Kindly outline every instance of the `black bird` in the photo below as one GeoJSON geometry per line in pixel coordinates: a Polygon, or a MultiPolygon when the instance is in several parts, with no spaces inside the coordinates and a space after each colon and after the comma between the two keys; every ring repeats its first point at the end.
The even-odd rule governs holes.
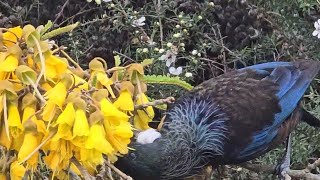
{"type": "MultiPolygon", "coordinates": [[[[135,150],[117,161],[116,166],[137,180],[155,180],[180,179],[196,175],[201,171],[204,166],[211,165],[215,167],[219,165],[241,163],[255,158],[269,151],[286,140],[290,133],[294,129],[301,119],[314,126],[320,126],[319,120],[310,114],[301,107],[300,101],[311,82],[320,69],[320,62],[303,60],[294,62],[272,62],[251,66],[241,69],[232,71],[204,82],[180,98],[167,113],[165,123],[161,131],[162,136],[151,143],[143,144],[136,142],[130,144],[135,150]]],[[[283,168],[288,168],[289,164],[288,164],[283,168]]]]}

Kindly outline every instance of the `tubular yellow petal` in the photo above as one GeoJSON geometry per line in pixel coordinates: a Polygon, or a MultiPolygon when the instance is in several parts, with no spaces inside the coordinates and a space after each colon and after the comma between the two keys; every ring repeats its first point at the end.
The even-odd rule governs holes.
{"type": "MultiPolygon", "coordinates": [[[[140,110],[137,111],[140,117],[142,117],[144,119],[145,119],[147,118],[142,116],[144,116],[147,115],[149,119],[153,119],[154,117],[154,111],[152,106],[148,106],[148,107],[144,109],[146,110],[147,114],[144,112],[146,111],[140,110]]],[[[148,98],[143,92],[138,98],[136,104],[139,105],[144,104],[149,102],[148,98]]]]}
{"type": "Polygon", "coordinates": [[[72,126],[70,126],[67,124],[59,124],[57,133],[56,133],[52,139],[52,141],[56,141],[60,139],[68,140],[72,140],[73,136],[72,135],[72,126]]]}
{"type": "Polygon", "coordinates": [[[46,93],[45,92],[45,97],[49,99],[49,101],[54,102],[61,110],[62,108],[62,106],[66,98],[67,93],[67,89],[63,83],[61,82],[60,82],[57,84],[51,89],[46,93]]]}
{"type": "Polygon", "coordinates": [[[134,127],[140,130],[145,130],[150,128],[148,124],[148,121],[145,121],[142,119],[137,115],[135,115],[134,118],[134,127]]]}
{"type": "Polygon", "coordinates": [[[102,112],[105,117],[116,117],[120,120],[128,121],[129,117],[129,116],[119,110],[110,102],[106,99],[105,98],[100,101],[101,109],[102,112]]]}
{"type": "Polygon", "coordinates": [[[17,42],[17,40],[21,38],[22,34],[22,32],[23,32],[21,27],[20,26],[16,26],[18,27],[10,28],[8,29],[10,30],[4,33],[3,34],[3,42],[5,46],[9,47],[13,45],[17,42]]]}
{"type": "MultiPolygon", "coordinates": [[[[35,132],[26,132],[24,136],[23,142],[21,147],[18,153],[18,161],[24,160],[24,159],[28,156],[37,148],[40,143],[39,144],[38,139],[35,132]]],[[[36,152],[36,153],[32,155],[30,159],[27,160],[28,164],[32,166],[36,166],[37,165],[39,152],[36,152]]]]}
{"type": "Polygon", "coordinates": [[[87,163],[92,165],[90,166],[95,166],[103,163],[104,161],[104,157],[103,159],[102,153],[94,149],[89,149],[81,148],[80,153],[81,159],[80,159],[81,161],[87,163]]]}
{"type": "Polygon", "coordinates": [[[106,128],[106,134],[107,140],[111,143],[115,150],[119,151],[120,153],[124,154],[128,153],[128,147],[127,147],[130,142],[130,139],[133,135],[131,124],[128,122],[120,122],[120,124],[116,126],[112,125],[106,128]]]}
{"type": "Polygon", "coordinates": [[[119,98],[114,102],[114,106],[119,109],[125,111],[133,111],[134,109],[134,105],[131,94],[128,90],[125,90],[121,92],[119,98]]]}
{"type": "Polygon", "coordinates": [[[15,70],[18,66],[18,60],[16,56],[12,55],[8,55],[4,61],[0,62],[0,71],[8,72],[12,72],[15,71],[15,70]]]}
{"type": "Polygon", "coordinates": [[[26,171],[26,168],[22,165],[20,164],[16,161],[15,161],[11,164],[10,169],[10,179],[13,180],[19,180],[23,179],[23,177],[26,171]]]}
{"type": "Polygon", "coordinates": [[[41,89],[42,87],[45,91],[49,91],[51,88],[52,90],[52,88],[49,83],[46,82],[41,84],[41,89]]]}
{"type": "Polygon", "coordinates": [[[107,154],[108,154],[112,153],[113,149],[111,145],[105,138],[104,130],[101,124],[95,124],[90,127],[90,133],[88,138],[85,144],[85,148],[88,149],[95,149],[102,153],[107,154]]]}
{"type": "Polygon", "coordinates": [[[19,136],[22,132],[23,127],[21,121],[18,109],[19,108],[15,105],[17,104],[10,103],[8,109],[8,124],[10,131],[11,135],[15,138],[19,136]]]}
{"type": "Polygon", "coordinates": [[[51,79],[57,77],[59,75],[67,72],[67,69],[68,65],[65,60],[61,58],[54,55],[51,55],[46,58],[45,63],[46,72],[45,73],[46,77],[50,78],[51,79]]]}
{"type": "Polygon", "coordinates": [[[0,136],[0,145],[7,148],[7,150],[10,148],[12,141],[9,140],[6,134],[5,127],[2,123],[1,127],[0,136]]]}
{"type": "Polygon", "coordinates": [[[51,121],[53,118],[55,114],[58,107],[57,106],[53,101],[49,100],[43,109],[43,110],[42,114],[41,114],[44,121],[51,121]]]}
{"type": "MultiPolygon", "coordinates": [[[[137,110],[137,115],[135,115],[134,120],[134,125],[137,129],[142,130],[144,130],[150,128],[148,125],[149,121],[150,123],[154,117],[154,111],[152,106],[148,106],[145,110],[137,110]]],[[[138,97],[136,104],[139,105],[144,104],[149,102],[147,96],[143,93],[141,93],[138,97]]]]}
{"type": "Polygon", "coordinates": [[[74,124],[73,129],[73,136],[88,136],[89,134],[89,126],[85,112],[86,111],[80,110],[82,109],[77,109],[76,111],[76,115],[74,124]]]}
{"type": "Polygon", "coordinates": [[[0,173],[0,180],[7,180],[7,178],[5,174],[4,173],[0,173]]]}
{"type": "Polygon", "coordinates": [[[54,170],[58,170],[59,165],[61,161],[61,157],[62,158],[59,153],[58,153],[55,151],[50,151],[50,154],[47,156],[43,158],[45,163],[46,163],[48,167],[54,171],[54,170]]]}
{"type": "Polygon", "coordinates": [[[22,124],[27,120],[30,118],[33,122],[34,121],[36,120],[35,112],[35,108],[30,106],[26,106],[28,107],[25,107],[23,111],[22,124]]]}
{"type": "Polygon", "coordinates": [[[76,110],[76,114],[75,121],[73,127],[73,136],[72,143],[77,146],[82,147],[90,133],[89,124],[85,113],[84,110],[78,109],[76,110]]]}
{"type": "Polygon", "coordinates": [[[66,124],[70,126],[73,126],[76,114],[73,104],[74,103],[68,103],[62,113],[58,116],[57,121],[58,124],[66,124]]]}
{"type": "Polygon", "coordinates": [[[96,73],[97,81],[99,82],[105,87],[107,88],[112,98],[115,98],[115,96],[112,90],[111,86],[113,83],[114,82],[110,79],[108,77],[104,72],[96,72],[95,75],[96,73]]]}

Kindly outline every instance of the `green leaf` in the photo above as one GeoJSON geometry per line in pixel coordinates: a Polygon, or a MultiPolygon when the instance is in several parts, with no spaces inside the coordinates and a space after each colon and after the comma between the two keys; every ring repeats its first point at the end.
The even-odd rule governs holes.
{"type": "Polygon", "coordinates": [[[53,24],[51,20],[49,20],[42,30],[41,29],[40,34],[41,36],[47,32],[53,25],[53,24]]]}
{"type": "Polygon", "coordinates": [[[73,24],[60,28],[56,29],[44,34],[45,35],[41,36],[41,40],[44,40],[49,39],[58,35],[68,32],[70,32],[77,27],[80,23],[78,22],[73,24]]]}
{"type": "Polygon", "coordinates": [[[27,46],[30,47],[34,47],[36,45],[36,41],[40,41],[40,33],[34,28],[35,27],[31,25],[27,25],[23,27],[23,36],[26,41],[27,46]]]}
{"type": "Polygon", "coordinates": [[[141,63],[141,65],[146,66],[152,64],[153,64],[153,59],[144,59],[141,63]]]}
{"type": "Polygon", "coordinates": [[[23,84],[30,85],[35,82],[36,82],[37,77],[37,73],[33,70],[27,66],[23,65],[21,65],[16,68],[16,74],[18,78],[23,84]]]}
{"type": "Polygon", "coordinates": [[[159,75],[145,75],[143,78],[144,82],[148,84],[160,84],[175,85],[183,88],[187,90],[189,90],[193,89],[193,86],[186,82],[182,80],[178,77],[171,77],[159,75]]]}
{"type": "Polygon", "coordinates": [[[120,65],[121,63],[121,61],[119,55],[115,55],[117,56],[114,56],[115,61],[115,65],[116,67],[120,65]]]}

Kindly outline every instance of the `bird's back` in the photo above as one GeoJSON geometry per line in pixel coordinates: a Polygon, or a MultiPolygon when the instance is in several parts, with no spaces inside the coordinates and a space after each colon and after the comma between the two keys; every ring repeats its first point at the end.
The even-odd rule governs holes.
{"type": "MultiPolygon", "coordinates": [[[[189,123],[198,125],[198,129],[202,131],[201,136],[203,140],[207,141],[211,138],[213,146],[208,143],[205,146],[198,142],[204,148],[197,151],[209,155],[209,159],[215,163],[221,164],[238,163],[252,159],[270,150],[276,143],[280,143],[291,131],[299,121],[300,118],[298,104],[310,83],[319,70],[320,66],[318,61],[299,61],[297,62],[284,62],[266,63],[227,73],[216,78],[211,79],[201,84],[195,88],[189,93],[179,99],[175,105],[168,113],[167,123],[163,133],[170,132],[175,128],[177,132],[181,129],[181,121],[191,121],[189,123]],[[214,150],[214,153],[209,153],[210,149],[214,150]]],[[[192,134],[197,134],[193,130],[192,134]]]]}

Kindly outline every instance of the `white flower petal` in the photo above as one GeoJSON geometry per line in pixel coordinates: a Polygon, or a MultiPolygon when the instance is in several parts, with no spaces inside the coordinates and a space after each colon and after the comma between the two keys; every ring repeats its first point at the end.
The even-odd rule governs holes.
{"type": "Polygon", "coordinates": [[[320,34],[319,32],[317,37],[318,37],[319,40],[320,38],[320,34]]]}
{"type": "Polygon", "coordinates": [[[111,0],[101,0],[106,3],[113,1],[111,0]]]}
{"type": "Polygon", "coordinates": [[[169,70],[170,74],[174,75],[178,75],[182,73],[182,67],[174,68],[176,67],[170,67],[169,70]]]}
{"type": "Polygon", "coordinates": [[[168,67],[170,67],[172,63],[172,61],[171,61],[168,59],[167,58],[166,65],[168,67]]]}
{"type": "Polygon", "coordinates": [[[144,26],[145,25],[144,21],[147,19],[143,16],[138,19],[133,21],[132,24],[133,27],[137,27],[144,26]]]}
{"type": "Polygon", "coordinates": [[[194,75],[192,73],[188,72],[186,72],[185,75],[185,77],[192,77],[194,75]]]}
{"type": "Polygon", "coordinates": [[[312,35],[315,36],[317,36],[319,33],[320,32],[316,30],[314,31],[313,31],[312,35]]]}
{"type": "Polygon", "coordinates": [[[166,54],[165,54],[161,56],[160,59],[161,60],[167,60],[167,58],[168,58],[166,54]]]}
{"type": "Polygon", "coordinates": [[[177,70],[177,73],[181,74],[182,72],[182,67],[179,67],[175,70],[177,70]]]}
{"type": "Polygon", "coordinates": [[[317,21],[320,26],[320,19],[317,20],[317,21]]]}

